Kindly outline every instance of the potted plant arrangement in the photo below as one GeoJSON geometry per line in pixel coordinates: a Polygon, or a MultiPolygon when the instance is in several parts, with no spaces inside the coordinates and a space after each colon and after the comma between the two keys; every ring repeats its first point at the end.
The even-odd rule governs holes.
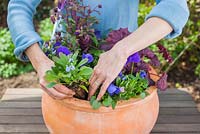
{"type": "Polygon", "coordinates": [[[154,68],[159,67],[160,63],[157,54],[162,54],[165,59],[170,62],[172,60],[168,52],[162,45],[158,45],[158,50],[156,53],[148,48],[146,48],[130,56],[125,64],[123,69],[116,79],[109,86],[106,93],[99,102],[96,99],[96,94],[88,101],[87,99],[89,83],[88,81],[93,71],[93,68],[97,63],[100,54],[109,50],[119,41],[130,34],[127,28],[121,28],[117,30],[112,30],[106,35],[95,29],[94,25],[98,24],[99,20],[92,15],[92,13],[99,13],[98,8],[103,8],[100,4],[92,10],[90,6],[84,5],[82,0],[70,0],[66,1],[58,2],[58,7],[55,8],[51,19],[56,28],[54,29],[52,39],[49,41],[44,43],[43,50],[47,56],[55,62],[55,66],[50,70],[46,72],[45,78],[49,83],[47,87],[52,87],[58,84],[62,84],[75,92],[74,97],[61,100],[56,100],[44,93],[42,99],[42,110],[45,123],[50,132],[54,134],[89,134],[93,133],[104,134],[118,133],[129,134],[145,134],[150,133],[157,119],[159,108],[159,104],[157,92],[157,88],[165,90],[167,86],[167,73],[157,73],[154,68]]]}

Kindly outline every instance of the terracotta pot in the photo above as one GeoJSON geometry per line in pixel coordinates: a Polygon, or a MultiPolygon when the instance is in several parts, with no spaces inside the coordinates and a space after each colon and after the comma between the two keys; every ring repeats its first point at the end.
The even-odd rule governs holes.
{"type": "MultiPolygon", "coordinates": [[[[144,99],[136,98],[131,99],[127,101],[123,101],[119,102],[114,110],[110,107],[101,107],[97,110],[93,110],[90,105],[88,101],[76,99],[77,98],[71,98],[63,100],[55,100],[51,98],[48,94],[44,93],[42,97],[42,111],[45,123],[48,129],[51,134],[149,134],[151,131],[157,119],[159,110],[159,103],[157,91],[156,87],[150,87],[147,91],[151,94],[144,99]]],[[[156,82],[159,78],[152,74],[151,78],[156,82]]],[[[151,69],[151,73],[156,74],[155,70],[151,69]]]]}

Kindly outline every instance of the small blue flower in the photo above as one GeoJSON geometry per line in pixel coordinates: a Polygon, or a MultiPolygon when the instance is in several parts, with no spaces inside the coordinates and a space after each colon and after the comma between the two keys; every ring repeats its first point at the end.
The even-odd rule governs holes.
{"type": "Polygon", "coordinates": [[[122,79],[123,81],[127,79],[127,76],[123,76],[122,79]]]}
{"type": "Polygon", "coordinates": [[[89,54],[84,54],[82,55],[82,59],[88,58],[86,59],[88,59],[88,63],[91,63],[94,59],[92,55],[88,53],[89,54]]]}
{"type": "Polygon", "coordinates": [[[126,64],[133,62],[136,63],[140,62],[140,56],[138,52],[136,53],[135,53],[132,55],[128,57],[126,64]]]}
{"type": "Polygon", "coordinates": [[[75,66],[73,65],[71,65],[70,68],[71,70],[75,70],[75,66]]]}
{"type": "Polygon", "coordinates": [[[69,62],[73,62],[73,59],[71,58],[70,57],[69,62]]]}
{"type": "Polygon", "coordinates": [[[65,71],[68,72],[72,71],[71,70],[71,67],[70,66],[66,66],[66,67],[65,71]]]}
{"type": "Polygon", "coordinates": [[[63,54],[67,55],[71,54],[70,50],[66,47],[65,46],[61,46],[57,48],[56,51],[56,53],[59,57],[59,53],[63,53],[63,54]]]}
{"type": "Polygon", "coordinates": [[[140,77],[144,79],[147,75],[145,71],[141,71],[140,73],[140,77]]]}

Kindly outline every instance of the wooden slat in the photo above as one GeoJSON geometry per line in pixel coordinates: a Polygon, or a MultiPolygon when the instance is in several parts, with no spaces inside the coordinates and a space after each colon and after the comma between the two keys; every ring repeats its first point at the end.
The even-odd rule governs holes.
{"type": "Polygon", "coordinates": [[[196,104],[192,101],[160,101],[160,105],[161,109],[163,107],[178,107],[176,108],[185,107],[183,108],[187,107],[185,108],[190,107],[196,107],[196,104]]]}
{"type": "Polygon", "coordinates": [[[0,124],[44,124],[44,122],[42,116],[0,116],[0,124]]]}
{"type": "Polygon", "coordinates": [[[37,95],[36,93],[36,95],[34,94],[30,96],[31,95],[23,95],[25,94],[21,95],[15,95],[11,94],[13,95],[8,94],[6,96],[5,94],[2,98],[2,101],[16,101],[14,102],[19,101],[41,101],[41,95],[37,95]]]}
{"type": "Polygon", "coordinates": [[[176,116],[185,115],[200,115],[200,112],[196,109],[198,108],[186,108],[178,107],[180,108],[174,107],[175,108],[167,107],[161,107],[159,113],[159,115],[178,115],[176,116]]]}
{"type": "Polygon", "coordinates": [[[181,100],[189,101],[187,100],[192,101],[193,101],[193,98],[190,96],[186,94],[185,95],[181,94],[180,95],[178,94],[159,94],[159,100],[162,101],[169,101],[167,100],[172,101],[174,100],[179,101],[183,101],[181,100]]]}
{"type": "Polygon", "coordinates": [[[190,132],[200,133],[200,124],[156,124],[158,125],[154,126],[152,133],[155,132],[163,132],[161,133],[169,132],[167,133],[172,132],[170,133],[174,132],[172,133],[175,134],[175,132],[183,133],[186,132],[192,133],[190,132]]]}
{"type": "Polygon", "coordinates": [[[41,102],[0,102],[0,109],[3,108],[8,108],[12,110],[12,109],[19,108],[41,108],[41,102]]]}
{"type": "Polygon", "coordinates": [[[5,116],[14,115],[18,116],[19,114],[19,116],[22,115],[27,116],[28,115],[29,116],[34,115],[38,115],[42,116],[42,112],[41,109],[0,109],[0,116],[5,115],[5,116]]]}
{"type": "Polygon", "coordinates": [[[10,88],[6,90],[5,95],[9,94],[12,95],[10,94],[17,95],[24,95],[22,94],[27,95],[41,95],[43,93],[42,89],[36,88],[10,88]]]}
{"type": "Polygon", "coordinates": [[[160,124],[199,124],[199,128],[200,126],[200,114],[198,115],[189,115],[185,116],[185,115],[180,116],[174,115],[160,115],[158,118],[157,123],[160,124]]]}
{"type": "Polygon", "coordinates": [[[178,89],[170,88],[165,91],[159,91],[158,89],[158,93],[161,94],[188,94],[187,89],[183,88],[178,89]]]}
{"type": "Polygon", "coordinates": [[[20,132],[18,133],[22,132],[27,134],[29,132],[36,132],[34,133],[39,132],[39,133],[42,132],[48,132],[47,128],[43,125],[29,125],[23,124],[21,125],[0,125],[0,132],[9,133],[16,132],[20,132]]]}

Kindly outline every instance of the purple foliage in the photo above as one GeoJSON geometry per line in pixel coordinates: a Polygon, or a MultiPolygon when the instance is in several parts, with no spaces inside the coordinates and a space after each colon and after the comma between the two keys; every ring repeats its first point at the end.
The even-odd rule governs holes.
{"type": "Polygon", "coordinates": [[[129,35],[130,33],[128,30],[128,28],[121,28],[118,30],[114,30],[109,33],[106,39],[106,41],[107,43],[101,45],[100,49],[101,47],[101,49],[106,51],[111,49],[116,43],[129,35]]]}
{"type": "Polygon", "coordinates": [[[167,77],[168,77],[166,73],[163,73],[159,80],[157,81],[156,85],[161,91],[165,91],[167,88],[167,77]]]}

